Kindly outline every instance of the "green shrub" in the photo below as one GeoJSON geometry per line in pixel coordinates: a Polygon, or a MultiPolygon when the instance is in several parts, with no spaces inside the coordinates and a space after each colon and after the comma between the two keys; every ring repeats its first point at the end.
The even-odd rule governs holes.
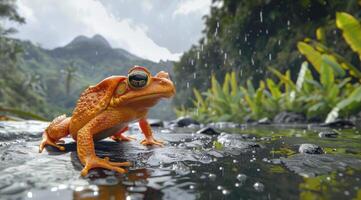
{"type": "MultiPolygon", "coordinates": [[[[296,81],[292,81],[289,69],[284,74],[274,68],[270,67],[269,71],[275,75],[276,79],[268,79],[261,81],[256,89],[249,79],[245,86],[240,86],[236,79],[237,75],[236,72],[226,73],[222,87],[213,74],[211,80],[211,87],[207,92],[201,93],[194,88],[194,93],[193,108],[188,109],[184,108],[176,110],[178,115],[190,115],[199,120],[204,122],[217,121],[224,121],[243,122],[247,119],[257,120],[265,117],[272,118],[278,113],[284,111],[290,111],[304,114],[309,118],[320,119],[329,122],[333,121],[339,117],[346,117],[359,111],[361,107],[361,71],[340,55],[324,45],[326,39],[324,31],[320,28],[316,30],[317,40],[307,38],[303,41],[298,42],[298,49],[312,65],[312,69],[309,68],[308,62],[303,63],[297,77],[296,81]]],[[[336,25],[342,31],[344,39],[348,43],[352,50],[358,54],[361,60],[361,25],[355,18],[348,14],[340,12],[336,14],[336,25]]]]}

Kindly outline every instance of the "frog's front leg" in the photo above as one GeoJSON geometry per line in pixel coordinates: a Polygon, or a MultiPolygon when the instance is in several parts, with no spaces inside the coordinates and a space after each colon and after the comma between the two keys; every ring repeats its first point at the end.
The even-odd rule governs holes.
{"type": "Polygon", "coordinates": [[[163,146],[163,141],[161,141],[154,139],[151,127],[145,118],[141,118],[139,121],[139,125],[145,137],[145,138],[141,143],[141,144],[146,145],[156,145],[163,146]]]}
{"type": "Polygon", "coordinates": [[[94,148],[93,136],[94,134],[113,126],[117,123],[117,121],[105,116],[105,117],[101,115],[90,121],[87,125],[86,125],[78,131],[77,138],[77,150],[78,156],[81,162],[85,166],[81,172],[82,177],[83,176],[87,175],[89,170],[95,168],[102,168],[111,170],[116,171],[120,173],[124,173],[127,171],[119,166],[128,166],[132,165],[128,162],[111,162],[107,157],[103,159],[96,156],[94,148]]]}

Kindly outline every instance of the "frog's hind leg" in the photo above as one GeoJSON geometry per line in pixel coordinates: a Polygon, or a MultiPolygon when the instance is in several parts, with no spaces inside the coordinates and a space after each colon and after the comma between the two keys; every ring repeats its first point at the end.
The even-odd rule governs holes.
{"type": "Polygon", "coordinates": [[[122,129],[121,129],[116,133],[112,136],[111,135],[111,139],[113,139],[113,140],[118,142],[119,141],[127,141],[136,140],[136,138],[129,136],[125,136],[123,133],[127,131],[128,129],[129,131],[129,127],[127,126],[125,127],[122,129]]]}
{"type": "Polygon", "coordinates": [[[52,146],[62,151],[66,149],[62,146],[58,144],[60,143],[64,143],[64,141],[60,139],[69,135],[69,131],[70,117],[66,117],[65,115],[61,115],[53,120],[43,133],[43,138],[41,143],[39,146],[39,153],[41,153],[45,147],[47,145],[52,146]]]}
{"type": "Polygon", "coordinates": [[[77,136],[77,153],[80,161],[84,167],[81,173],[82,177],[83,176],[87,175],[90,169],[97,168],[103,168],[107,169],[121,173],[126,173],[125,169],[121,168],[121,166],[129,166],[132,164],[128,162],[113,162],[109,161],[109,158],[101,158],[97,157],[95,153],[93,135],[107,129],[112,127],[118,123],[117,119],[112,117],[108,117],[109,115],[114,116],[108,113],[103,113],[89,122],[82,128],[78,131],[77,136]]]}

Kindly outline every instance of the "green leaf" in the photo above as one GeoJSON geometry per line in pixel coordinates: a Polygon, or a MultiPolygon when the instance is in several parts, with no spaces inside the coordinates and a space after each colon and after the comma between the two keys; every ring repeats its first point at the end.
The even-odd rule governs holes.
{"type": "Polygon", "coordinates": [[[316,35],[317,39],[318,40],[322,43],[326,43],[326,36],[325,29],[323,27],[319,27],[316,31],[316,35]]]}
{"type": "Polygon", "coordinates": [[[338,75],[342,77],[346,74],[344,69],[343,69],[339,63],[337,63],[336,59],[333,57],[329,55],[324,54],[323,56],[322,54],[322,61],[323,63],[328,65],[328,66],[332,67],[332,68],[338,75]]]}
{"type": "Polygon", "coordinates": [[[325,89],[330,89],[335,80],[334,79],[334,74],[332,68],[331,68],[325,63],[323,61],[321,67],[320,80],[325,89]]]}
{"type": "Polygon", "coordinates": [[[360,102],[361,100],[361,87],[359,87],[353,91],[349,96],[349,97],[339,102],[329,113],[326,118],[325,123],[328,123],[333,121],[337,119],[338,116],[340,111],[352,103],[356,102],[360,102]]]}
{"type": "Polygon", "coordinates": [[[232,72],[231,73],[231,77],[230,81],[231,85],[231,92],[232,96],[238,95],[237,94],[238,90],[238,86],[236,77],[236,73],[234,71],[232,72]]]}
{"type": "Polygon", "coordinates": [[[266,80],[267,84],[267,85],[271,93],[273,98],[278,99],[280,98],[282,94],[279,87],[276,85],[272,79],[268,79],[266,80]]]}
{"type": "Polygon", "coordinates": [[[315,49],[310,45],[304,42],[298,42],[297,47],[301,54],[303,54],[307,59],[319,73],[321,70],[321,66],[322,62],[321,58],[322,54],[318,51],[315,49]]]}
{"type": "Polygon", "coordinates": [[[296,86],[290,78],[289,72],[284,75],[280,72],[277,70],[273,68],[269,67],[268,69],[280,79],[285,85],[285,86],[290,88],[294,90],[296,90],[296,86]]]}
{"type": "Polygon", "coordinates": [[[336,15],[336,26],[340,29],[342,30],[344,39],[345,39],[348,44],[349,44],[353,51],[357,52],[359,55],[360,60],[361,58],[361,26],[359,21],[351,15],[347,13],[343,12],[337,12],[336,15]]]}

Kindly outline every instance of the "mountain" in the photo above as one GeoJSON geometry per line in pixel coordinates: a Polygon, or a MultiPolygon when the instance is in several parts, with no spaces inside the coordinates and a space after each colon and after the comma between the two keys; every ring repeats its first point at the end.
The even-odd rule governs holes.
{"type": "MultiPolygon", "coordinates": [[[[38,110],[33,110],[29,108],[30,111],[37,112],[49,118],[56,116],[64,112],[70,114],[81,92],[90,85],[94,84],[107,77],[113,75],[126,75],[130,67],[137,65],[145,66],[154,74],[162,70],[167,71],[172,74],[173,63],[169,61],[162,61],[158,63],[145,59],[139,57],[119,48],[113,48],[103,36],[99,35],[94,35],[93,37],[79,36],[75,38],[67,45],[53,49],[45,49],[30,42],[17,40],[23,48],[23,52],[20,56],[19,62],[20,68],[27,78],[24,82],[35,87],[38,95],[43,97],[47,109],[38,110]]],[[[166,119],[174,115],[168,101],[155,109],[159,112],[151,112],[150,117],[166,119]]]]}

